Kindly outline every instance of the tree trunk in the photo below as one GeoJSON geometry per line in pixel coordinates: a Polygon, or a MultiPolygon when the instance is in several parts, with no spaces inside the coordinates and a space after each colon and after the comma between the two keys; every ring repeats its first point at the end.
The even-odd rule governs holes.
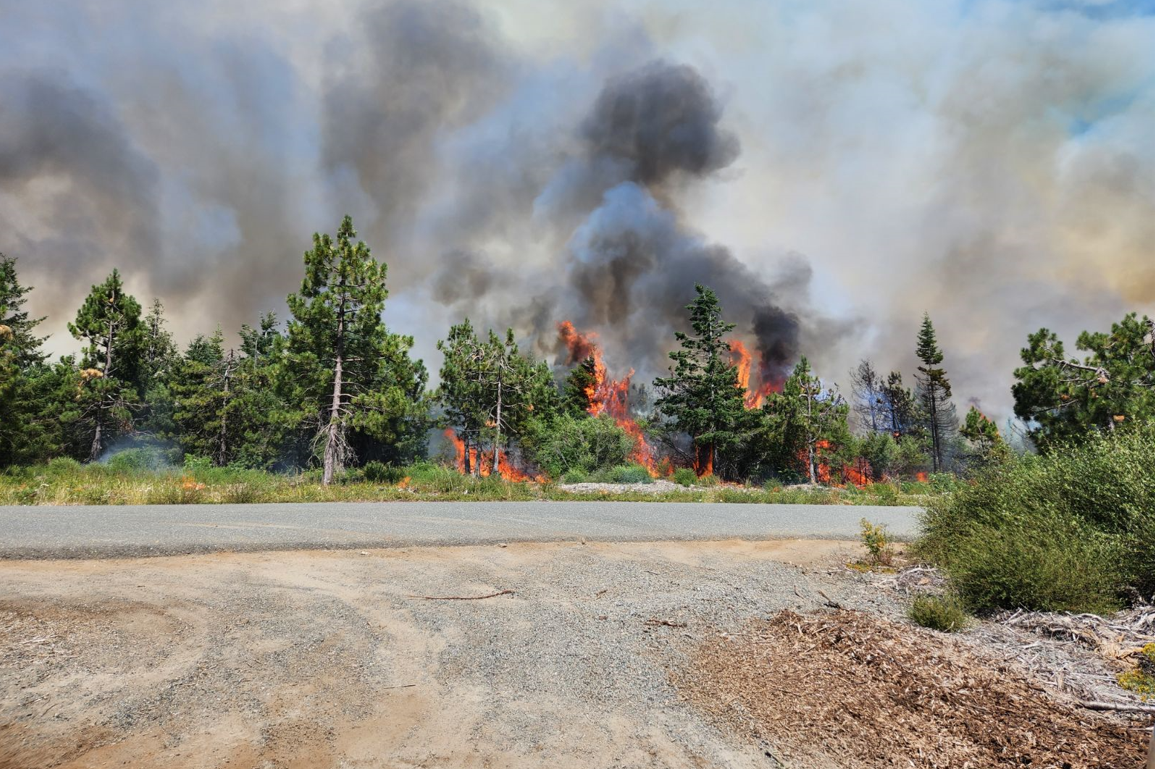
{"type": "MultiPolygon", "coordinates": [[[[97,461],[103,453],[103,426],[106,407],[106,398],[103,390],[109,387],[109,377],[112,370],[113,360],[113,347],[115,335],[115,326],[114,321],[110,316],[109,323],[109,328],[106,346],[106,356],[104,374],[99,381],[93,384],[101,390],[99,397],[96,420],[96,428],[92,445],[91,444],[89,461],[97,461]]],[[[112,300],[115,307],[115,293],[112,300]]]]}
{"type": "Polygon", "coordinates": [[[335,357],[334,382],[324,455],[323,485],[329,485],[337,472],[341,470],[340,443],[342,439],[340,422],[342,403],[344,335],[345,300],[343,296],[337,315],[336,353],[335,357]]]}
{"type": "Polygon", "coordinates": [[[496,432],[493,447],[493,473],[500,475],[499,465],[500,457],[501,421],[502,397],[502,382],[500,377],[498,381],[497,394],[496,417],[495,426],[496,432]]]}
{"type": "Polygon", "coordinates": [[[95,433],[93,442],[90,449],[89,462],[97,461],[103,452],[102,439],[102,426],[103,410],[102,408],[97,411],[97,420],[95,433]]]}
{"type": "Polygon", "coordinates": [[[231,372],[235,353],[230,349],[225,365],[223,384],[223,398],[221,412],[221,423],[218,438],[218,452],[217,465],[224,467],[227,463],[227,410],[229,398],[231,372]]]}
{"type": "Polygon", "coordinates": [[[808,441],[808,465],[809,481],[811,485],[816,485],[817,481],[816,464],[816,452],[814,444],[812,441],[808,441]]]}
{"type": "Polygon", "coordinates": [[[937,419],[937,403],[938,399],[933,385],[930,385],[928,391],[931,409],[932,456],[932,468],[935,473],[939,472],[940,458],[940,448],[939,427],[937,419]]]}
{"type": "Polygon", "coordinates": [[[330,410],[330,418],[327,431],[324,459],[323,484],[329,486],[339,468],[340,460],[338,455],[340,435],[339,423],[342,395],[342,386],[343,364],[342,358],[339,354],[336,359],[334,377],[334,385],[330,410]]]}

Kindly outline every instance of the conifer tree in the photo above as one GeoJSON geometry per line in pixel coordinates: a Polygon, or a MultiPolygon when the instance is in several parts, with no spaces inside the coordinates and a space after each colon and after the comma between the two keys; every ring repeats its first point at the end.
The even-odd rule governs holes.
{"type": "Polygon", "coordinates": [[[921,364],[918,368],[919,395],[923,408],[930,445],[933,470],[937,473],[944,465],[944,448],[956,427],[953,406],[950,402],[951,386],[945,370],[942,366],[944,355],[938,345],[935,331],[928,313],[925,313],[918,336],[916,352],[921,364]]]}
{"type": "Polygon", "coordinates": [[[56,423],[57,414],[53,412],[48,397],[53,388],[52,370],[44,364],[45,356],[41,348],[44,338],[35,335],[35,328],[44,319],[33,319],[23,308],[31,288],[20,284],[17,277],[15,260],[0,253],[0,467],[31,462],[46,456],[51,446],[51,425],[56,423]]]}
{"type": "Polygon", "coordinates": [[[355,428],[388,441],[410,440],[415,426],[411,399],[417,387],[424,388],[424,368],[407,357],[413,339],[389,333],[380,317],[388,294],[385,284],[386,266],[373,259],[368,244],[357,239],[351,217],[345,216],[334,240],[329,234],[314,234],[313,248],[304,254],[305,276],[300,291],[287,297],[290,311],[286,373],[292,384],[302,423],[317,425],[315,433],[322,459],[324,484],[329,484],[343,468],[350,454],[349,432],[355,428]]]}
{"type": "Polygon", "coordinates": [[[833,388],[825,388],[821,381],[811,370],[807,358],[803,356],[783,385],[782,393],[770,394],[764,406],[774,430],[792,455],[801,459],[810,483],[815,485],[820,479],[819,468],[821,460],[834,454],[850,441],[847,423],[848,406],[833,388]]]}
{"type": "Polygon", "coordinates": [[[142,372],[142,330],[139,303],[125,291],[119,272],[114,270],[102,284],[94,285],[69,329],[74,337],[85,342],[79,375],[77,404],[79,408],[77,423],[91,432],[92,438],[88,454],[89,461],[98,459],[116,435],[133,429],[133,409],[138,407],[140,400],[139,388],[142,372]]]}
{"type": "Polygon", "coordinates": [[[588,416],[591,398],[597,387],[597,363],[593,357],[589,356],[572,369],[565,378],[561,403],[564,410],[567,414],[577,418],[588,416]]]}
{"type": "Polygon", "coordinates": [[[1113,323],[1109,333],[1085,331],[1078,336],[1076,348],[1086,354],[1081,359],[1067,356],[1062,343],[1053,332],[1043,328],[1028,337],[1028,347],[1020,352],[1024,365],[1013,372],[1017,382],[1012,386],[1015,414],[1028,423],[1032,440],[1044,452],[1053,446],[1083,439],[1096,430],[1115,430],[1155,418],[1155,320],[1130,313],[1117,323],[1113,323]]]}
{"type": "Polygon", "coordinates": [[[736,326],[725,321],[716,295],[710,288],[696,285],[697,298],[686,308],[690,311],[691,334],[676,331],[675,336],[681,348],[669,354],[674,363],[670,368],[671,377],[654,379],[659,394],[654,404],[665,417],[671,420],[677,429],[689,435],[693,442],[696,471],[701,475],[712,473],[718,465],[719,455],[737,446],[741,442],[740,427],[745,413],[743,392],[738,386],[738,371],[731,361],[730,347],[725,337],[736,326]]]}
{"type": "Polygon", "coordinates": [[[35,329],[45,318],[30,318],[28,312],[23,308],[27,301],[27,296],[32,287],[21,285],[18,280],[15,258],[0,253],[0,341],[11,357],[14,364],[22,369],[27,369],[33,365],[43,363],[46,357],[41,348],[46,338],[36,336],[35,329]]]}

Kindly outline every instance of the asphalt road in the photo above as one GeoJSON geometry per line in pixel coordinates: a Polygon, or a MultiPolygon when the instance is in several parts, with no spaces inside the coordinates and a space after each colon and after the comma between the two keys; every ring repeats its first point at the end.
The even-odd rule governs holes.
{"type": "Polygon", "coordinates": [[[887,525],[897,540],[916,536],[919,508],[863,506],[549,501],[545,502],[442,502],[136,506],[0,507],[0,558],[72,558],[165,555],[228,550],[242,551],[486,544],[520,541],[636,541],[803,538],[856,539],[862,518],[887,525]]]}

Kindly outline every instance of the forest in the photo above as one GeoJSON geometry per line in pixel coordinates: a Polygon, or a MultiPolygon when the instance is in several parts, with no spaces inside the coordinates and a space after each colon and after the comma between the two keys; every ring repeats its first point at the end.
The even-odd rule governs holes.
{"type": "Polygon", "coordinates": [[[649,387],[609,376],[596,337],[559,320],[556,360],[534,359],[513,334],[475,328],[468,318],[449,328],[437,347],[443,356],[436,388],[430,389],[427,366],[410,355],[414,339],[391,332],[381,318],[387,297],[386,270],[345,217],[334,235],[317,234],[304,256],[301,289],[287,297],[287,323],[270,312],[239,329],[239,346],[229,346],[222,328],[196,337],[180,350],[167,326],[161,299],[144,308],[116,270],[92,289],[68,326],[83,352],[50,362],[25,303],[32,289],[20,283],[17,258],[0,256],[0,469],[34,466],[55,460],[105,464],[128,451],[120,465],[214,467],[316,475],[324,486],[369,477],[402,478],[400,469],[428,459],[431,445],[445,446],[444,461],[466,476],[499,475],[510,481],[644,480],[669,477],[686,486],[718,483],[860,487],[883,482],[924,481],[937,474],[964,478],[1025,451],[1044,453],[1100,433],[1143,427],[1155,412],[1155,346],[1150,318],[1127,315],[1108,332],[1085,332],[1075,343],[1083,357],[1069,357],[1055,334],[1043,328],[1028,338],[1012,391],[1021,429],[1009,437],[973,405],[961,416],[952,398],[950,375],[929,314],[910,339],[919,360],[916,372],[880,371],[867,359],[850,372],[849,389],[841,393],[802,356],[784,378],[751,388],[751,359],[709,286],[687,286],[686,329],[670,339],[669,370],[649,387]]]}

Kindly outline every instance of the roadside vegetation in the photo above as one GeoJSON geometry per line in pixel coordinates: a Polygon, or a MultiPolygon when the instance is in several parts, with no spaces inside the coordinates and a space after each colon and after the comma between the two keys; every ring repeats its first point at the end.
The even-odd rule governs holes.
{"type": "Polygon", "coordinates": [[[643,467],[625,465],[586,476],[581,482],[631,484],[644,477],[648,483],[618,491],[570,489],[551,481],[509,481],[499,476],[476,477],[463,475],[450,465],[427,460],[400,467],[375,463],[347,471],[332,484],[324,484],[320,468],[291,474],[238,467],[216,467],[204,460],[189,457],[183,465],[169,466],[164,454],[147,449],[128,449],[102,464],[83,464],[69,458],[54,459],[45,465],[11,468],[0,474],[0,505],[193,504],[343,501],[488,500],[588,500],[877,505],[922,505],[943,491],[933,482],[880,483],[864,488],[791,487],[724,484],[709,476],[690,486],[667,485],[658,488],[643,467]]]}
{"type": "Polygon", "coordinates": [[[1155,426],[1148,423],[1130,429],[1091,433],[1079,442],[1053,444],[1045,454],[1010,457],[953,493],[928,500],[924,535],[916,551],[943,569],[968,609],[975,612],[1011,609],[1082,612],[1106,612],[1155,597],[1155,445],[1155,426]]]}

